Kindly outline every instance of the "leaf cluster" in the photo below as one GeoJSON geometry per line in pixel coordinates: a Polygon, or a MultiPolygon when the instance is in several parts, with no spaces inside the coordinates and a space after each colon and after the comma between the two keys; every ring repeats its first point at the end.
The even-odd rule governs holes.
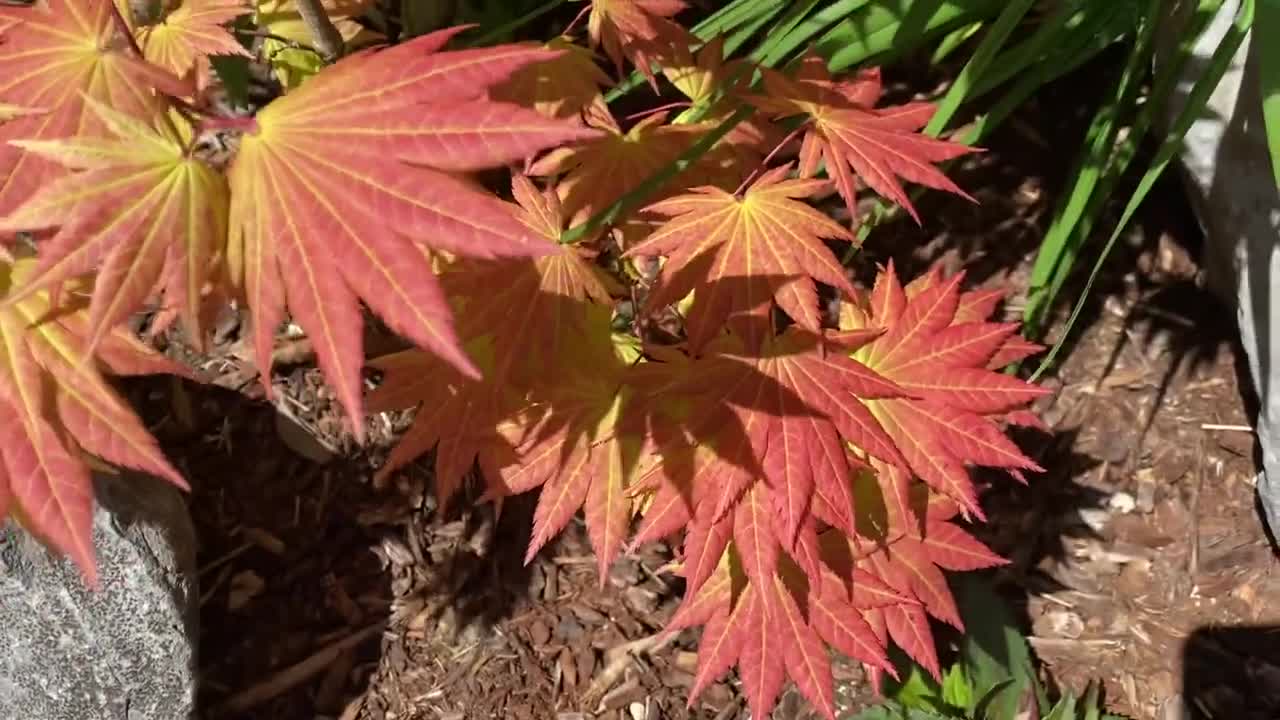
{"type": "Polygon", "coordinates": [[[1041,349],[1019,338],[1016,325],[993,321],[1002,292],[965,289],[963,275],[934,271],[905,283],[889,265],[870,288],[857,287],[832,248],[855,246],[859,199],[869,191],[914,213],[903,182],[964,195],[935,165],[973,149],[921,133],[935,111],[928,102],[886,106],[877,68],[836,75],[813,53],[777,70],[785,49],[734,59],[735,30],[776,12],[747,1],[729,5],[740,17],[702,38],[679,24],[680,0],[595,0],[585,7],[585,34],[570,28],[550,41],[465,46],[458,26],[400,39],[362,21],[381,9],[363,0],[183,0],[144,20],[110,0],[44,0],[0,14],[0,236],[12,257],[0,297],[1,508],[93,573],[87,464],[93,457],[182,481],[100,373],[177,372],[121,328],[133,313],[153,311],[153,328],[176,324],[197,348],[208,342],[211,314],[231,302],[247,311],[256,366],[269,393],[275,335],[287,319],[303,329],[357,441],[368,413],[415,408],[415,420],[380,471],[387,476],[430,452],[442,507],[474,476],[490,501],[539,490],[529,559],[582,511],[603,579],[612,560],[638,543],[674,537],[687,595],[668,629],[704,627],[692,697],[735,666],[756,717],[766,716],[789,678],[825,717],[834,717],[830,649],[858,658],[877,677],[896,675],[891,644],[940,677],[930,619],[965,628],[945,576],[1005,563],[964,528],[984,516],[970,466],[1005,468],[1016,478],[1041,469],[1005,436],[1009,425],[1037,425],[1027,406],[1045,391],[999,370],[1041,349]],[[652,90],[684,98],[636,116],[620,116],[602,93],[629,64],[652,90]],[[304,10],[320,7],[346,47],[332,64],[310,49],[304,10]],[[367,361],[361,337],[371,313],[415,347],[367,361]],[[265,89],[257,109],[228,100],[247,77],[265,89]],[[365,369],[381,378],[367,393],[365,369]]]}

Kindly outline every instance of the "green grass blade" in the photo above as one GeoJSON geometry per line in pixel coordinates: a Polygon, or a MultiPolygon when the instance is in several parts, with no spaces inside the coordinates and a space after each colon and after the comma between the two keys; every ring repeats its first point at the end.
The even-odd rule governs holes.
{"type": "Polygon", "coordinates": [[[1260,0],[1255,19],[1253,36],[1259,61],[1259,78],[1261,85],[1264,120],[1275,181],[1280,185],[1280,44],[1269,41],[1280,32],[1280,0],[1260,0]]]}
{"type": "Polygon", "coordinates": [[[671,179],[695,162],[740,123],[750,117],[755,111],[755,107],[743,106],[702,137],[675,160],[624,195],[608,207],[598,212],[582,223],[567,230],[559,239],[562,244],[574,243],[617,220],[625,214],[642,206],[650,196],[671,179]]]}
{"type": "Polygon", "coordinates": [[[1194,85],[1187,102],[1170,132],[1158,150],[1152,164],[1143,176],[1123,212],[1119,221],[1097,259],[1084,288],[1060,336],[1031,378],[1036,381],[1055,361],[1088,299],[1089,294],[1106,259],[1138,208],[1169,163],[1180,150],[1182,141],[1193,122],[1200,116],[1211,94],[1219,83],[1253,23],[1255,6],[1254,0],[1244,0],[1234,22],[1213,54],[1206,70],[1194,85]]]}
{"type": "Polygon", "coordinates": [[[1002,11],[938,105],[937,109],[923,131],[928,135],[937,137],[947,126],[966,98],[975,81],[981,77],[1036,0],[1011,0],[1002,11]]]}
{"type": "Polygon", "coordinates": [[[776,67],[782,59],[802,45],[833,21],[827,18],[832,12],[843,13],[846,5],[856,5],[858,1],[836,3],[836,7],[827,9],[825,13],[818,13],[811,17],[809,15],[818,4],[818,0],[803,0],[793,5],[788,13],[748,57],[752,60],[768,67],[776,67]]]}
{"type": "MultiPolygon", "coordinates": [[[[1113,149],[1110,161],[1096,187],[1088,196],[1083,211],[1075,218],[1059,257],[1054,257],[1043,249],[1037,258],[1031,281],[1031,294],[1023,320],[1028,322],[1028,335],[1035,338],[1041,330],[1045,315],[1055,302],[1071,272],[1079,249],[1091,234],[1093,227],[1119,181],[1125,174],[1155,118],[1161,115],[1174,93],[1183,69],[1192,56],[1193,46],[1221,6],[1223,0],[1201,0],[1192,21],[1183,33],[1175,55],[1170,62],[1160,67],[1154,80],[1151,93],[1134,120],[1124,142],[1113,149]]],[[[1158,9],[1152,9],[1153,21],[1147,27],[1155,27],[1154,16],[1158,9]]],[[[1139,58],[1145,64],[1150,64],[1151,57],[1139,58]]]]}
{"type": "Polygon", "coordinates": [[[1061,3],[1026,39],[1011,46],[1000,55],[972,92],[972,97],[980,97],[1021,74],[1029,66],[1042,66],[1053,58],[1056,68],[1068,63],[1074,66],[1079,64],[1069,46],[1058,41],[1081,47],[1104,48],[1131,36],[1138,28],[1146,10],[1146,3],[1142,0],[1117,0],[1102,5],[1092,0],[1069,0],[1061,3]]]}
{"type": "MultiPolygon", "coordinates": [[[[777,0],[734,0],[697,24],[691,31],[699,40],[708,41],[717,36],[737,29],[749,23],[755,22],[761,17],[773,17],[784,6],[777,0]]],[[[619,83],[605,95],[606,102],[611,103],[638,87],[645,84],[646,80],[640,72],[634,71],[619,83]]]]}
{"type": "Polygon", "coordinates": [[[995,0],[874,0],[855,15],[846,17],[816,41],[817,50],[829,60],[830,70],[837,72],[862,63],[873,57],[882,64],[913,51],[926,41],[964,24],[993,17],[1002,6],[995,0]]]}
{"type": "Polygon", "coordinates": [[[950,32],[938,44],[930,58],[930,65],[937,65],[943,62],[954,52],[975,35],[986,25],[986,21],[975,21],[950,32]]]}
{"type": "Polygon", "coordinates": [[[1040,88],[1069,73],[1112,45],[1116,39],[1129,34],[1138,27],[1125,13],[1117,12],[1119,3],[1095,14],[1101,18],[1100,22],[1074,23],[1068,21],[1075,11],[1065,5],[1027,41],[1005,53],[993,63],[992,69],[974,89],[971,98],[980,97],[1012,77],[1018,77],[1017,83],[991,107],[989,111],[975,122],[960,140],[968,144],[981,142],[1040,88]],[[1014,71],[1007,77],[1002,77],[1007,67],[1014,71]]]}
{"type": "Polygon", "coordinates": [[[1142,27],[1109,99],[1097,110],[1086,133],[1085,150],[1078,158],[1072,171],[1066,202],[1060,205],[1040,246],[1031,274],[1024,320],[1029,336],[1036,335],[1057,290],[1051,283],[1059,273],[1069,272],[1077,254],[1080,236],[1075,231],[1092,198],[1098,195],[1095,191],[1108,164],[1120,125],[1121,116],[1130,112],[1136,102],[1142,81],[1147,75],[1158,10],[1162,0],[1149,0],[1149,18],[1142,27]]]}
{"type": "Polygon", "coordinates": [[[775,16],[783,10],[784,6],[779,3],[776,7],[734,30],[725,41],[724,50],[725,57],[731,57],[748,41],[753,37],[766,25],[774,21],[775,16]]]}

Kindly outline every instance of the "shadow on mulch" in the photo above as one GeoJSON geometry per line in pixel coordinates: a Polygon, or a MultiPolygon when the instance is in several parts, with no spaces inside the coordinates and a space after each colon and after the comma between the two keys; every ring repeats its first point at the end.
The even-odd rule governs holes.
{"type": "MultiPolygon", "coordinates": [[[[491,623],[508,613],[513,599],[525,593],[529,577],[518,553],[498,551],[480,558],[465,547],[476,529],[465,517],[455,537],[432,540],[423,531],[435,509],[429,488],[401,486],[379,490],[371,486],[368,458],[339,457],[322,464],[299,455],[280,438],[290,422],[268,404],[213,385],[178,384],[142,377],[125,385],[140,413],[193,489],[188,499],[198,538],[201,593],[200,704],[207,720],[340,717],[351,700],[362,693],[386,649],[383,630],[416,617],[452,611],[455,624],[491,623]]],[[[511,501],[497,526],[481,529],[495,548],[522,548],[531,523],[532,506],[511,501]]]]}
{"type": "Polygon", "coordinates": [[[1260,626],[1207,627],[1199,629],[1186,639],[1183,649],[1183,702],[1186,717],[1192,720],[1213,720],[1217,718],[1230,718],[1234,720],[1271,720],[1280,716],[1280,625],[1260,626]]]}

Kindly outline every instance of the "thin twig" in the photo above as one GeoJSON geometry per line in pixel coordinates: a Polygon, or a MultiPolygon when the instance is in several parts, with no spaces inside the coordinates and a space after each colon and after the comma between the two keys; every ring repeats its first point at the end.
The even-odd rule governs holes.
{"type": "Polygon", "coordinates": [[[678,108],[687,108],[692,106],[692,103],[688,101],[677,101],[649,109],[640,111],[624,117],[624,121],[630,121],[678,108]]]}
{"type": "Polygon", "coordinates": [[[295,0],[295,6],[300,16],[306,26],[312,38],[314,47],[326,61],[331,62],[342,56],[344,48],[344,40],[321,5],[320,0],[295,0]]]}
{"type": "Polygon", "coordinates": [[[1244,432],[1251,433],[1255,430],[1251,426],[1236,424],[1226,424],[1202,423],[1199,429],[1207,431],[1221,431],[1244,432]]]}
{"type": "Polygon", "coordinates": [[[214,710],[214,715],[221,716],[239,714],[288,691],[327,669],[343,652],[355,647],[384,630],[386,625],[383,620],[346,636],[322,648],[307,658],[281,671],[225,701],[214,710]]]}
{"type": "Polygon", "coordinates": [[[116,26],[117,31],[126,38],[130,47],[136,56],[140,59],[144,58],[144,54],[127,22],[116,3],[112,2],[110,5],[113,21],[116,26]]]}
{"type": "Polygon", "coordinates": [[[616,646],[606,652],[603,659],[605,664],[601,671],[595,678],[583,696],[587,698],[601,697],[622,676],[623,672],[637,655],[658,651],[664,648],[676,639],[678,633],[664,631],[616,646]]]}
{"type": "Polygon", "coordinates": [[[764,171],[768,169],[769,164],[780,151],[800,134],[808,126],[803,124],[794,129],[777,144],[769,153],[743,181],[734,192],[735,195],[741,195],[764,171]]]}
{"type": "Polygon", "coordinates": [[[323,57],[322,53],[317,49],[311,45],[287,38],[267,31],[254,29],[237,29],[236,34],[248,37],[275,41],[291,49],[305,51],[323,57]]]}
{"type": "Polygon", "coordinates": [[[561,34],[565,36],[569,35],[571,32],[583,18],[592,8],[591,4],[583,7],[569,24],[565,28],[561,34]]]}

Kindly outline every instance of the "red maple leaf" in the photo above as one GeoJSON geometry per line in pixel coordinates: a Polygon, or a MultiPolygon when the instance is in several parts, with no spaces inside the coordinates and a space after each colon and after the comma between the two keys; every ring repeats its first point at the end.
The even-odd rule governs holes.
{"type": "Polygon", "coordinates": [[[975,301],[985,303],[989,300],[960,292],[963,273],[944,279],[935,273],[927,283],[918,284],[911,297],[900,285],[892,264],[881,274],[865,304],[845,306],[840,323],[843,329],[884,328],[883,334],[857,351],[854,357],[901,387],[908,396],[869,402],[868,407],[904,455],[912,472],[940,493],[955,501],[965,513],[983,517],[965,466],[971,464],[1015,470],[1042,470],[1006,438],[992,417],[1025,407],[1033,400],[1050,391],[988,368],[990,361],[1010,343],[1020,346],[1026,343],[1015,335],[1016,325],[969,320],[971,313],[956,320],[961,304],[976,312],[975,301]]]}
{"type": "MultiPolygon", "coordinates": [[[[687,524],[682,563],[689,593],[678,622],[706,622],[694,694],[736,662],[754,713],[762,717],[771,708],[785,677],[790,676],[818,708],[831,716],[830,669],[810,605],[796,600],[780,581],[787,566],[798,566],[812,582],[822,576],[813,498],[821,496],[837,508],[846,532],[853,532],[853,500],[848,479],[857,463],[844,448],[849,442],[891,462],[903,462],[891,441],[865,409],[864,399],[899,396],[902,391],[849,358],[840,346],[795,326],[777,337],[762,332],[758,351],[747,351],[734,333],[710,342],[700,357],[642,364],[636,368],[634,382],[653,404],[649,426],[662,462],[636,485],[652,492],[639,531],[640,540],[670,533],[680,521],[687,524]],[[744,578],[742,593],[724,591],[711,602],[700,592],[723,567],[728,552],[744,578]]],[[[840,338],[849,347],[871,339],[877,333],[868,331],[840,338]]],[[[847,628],[838,640],[856,646],[847,628]]],[[[873,651],[863,651],[861,657],[877,657],[873,651]]]]}
{"type": "Polygon", "coordinates": [[[856,294],[837,258],[823,242],[824,238],[853,241],[849,231],[801,201],[828,186],[824,180],[787,180],[788,166],[766,172],[740,196],[714,187],[702,187],[649,207],[647,212],[670,218],[645,240],[627,250],[628,255],[667,257],[658,281],[647,301],[650,309],[674,303],[693,291],[696,297],[685,324],[691,345],[697,350],[729,324],[744,337],[751,327],[764,326],[755,319],[767,313],[773,301],[801,326],[813,331],[820,330],[819,303],[814,279],[835,286],[851,298],[856,294]]]}
{"type": "Polygon", "coordinates": [[[671,54],[673,48],[686,48],[695,42],[695,38],[678,24],[668,19],[686,8],[687,4],[682,0],[593,0],[588,21],[588,32],[592,47],[601,47],[621,73],[623,57],[629,59],[657,91],[656,80],[651,65],[671,54]]]}
{"type": "Polygon", "coordinates": [[[455,175],[511,163],[550,146],[596,136],[597,132],[486,98],[487,90],[523,66],[555,55],[536,48],[508,46],[442,52],[441,47],[462,28],[435,32],[387,49],[364,51],[343,59],[257,113],[228,171],[231,191],[229,257],[234,283],[251,310],[256,361],[264,378],[270,371],[273,336],[287,308],[313,341],[319,365],[353,423],[357,438],[362,437],[361,365],[364,361],[359,300],[365,301],[396,332],[449,361],[467,376],[479,373],[460,347],[450,312],[423,248],[470,256],[530,256],[546,249],[501,201],[455,175]]]}
{"type": "Polygon", "coordinates": [[[607,303],[610,298],[599,274],[581,248],[556,243],[565,223],[555,190],[541,192],[526,177],[516,176],[512,191],[519,206],[509,210],[546,247],[540,257],[482,260],[462,257],[447,266],[440,279],[460,317],[459,334],[469,342],[468,354],[481,365],[485,378],[482,382],[466,376],[440,358],[414,348],[377,359],[370,365],[385,374],[381,383],[366,399],[370,412],[418,407],[413,424],[378,473],[383,478],[434,447],[436,488],[441,507],[447,504],[478,456],[485,467],[498,467],[512,451],[501,428],[524,409],[526,393],[534,386],[556,378],[561,342],[570,342],[586,329],[588,303],[607,303]]]}
{"type": "Polygon", "coordinates": [[[809,125],[802,144],[800,173],[805,178],[815,174],[821,161],[845,201],[851,218],[857,219],[855,176],[880,195],[906,209],[918,223],[920,219],[897,178],[971,198],[932,165],[977,150],[961,144],[932,138],[919,133],[935,112],[934,104],[923,102],[877,108],[882,89],[878,67],[862,71],[852,80],[835,80],[827,70],[825,60],[815,55],[806,56],[793,77],[762,67],[765,95],[750,97],[750,101],[777,118],[807,114],[809,125]]]}
{"type": "MultiPolygon", "coordinates": [[[[36,536],[73,559],[91,585],[96,584],[96,565],[91,537],[93,499],[92,482],[86,454],[161,477],[184,489],[187,484],[166,459],[142,422],[103,377],[105,373],[121,375],[161,373],[189,374],[131,338],[124,330],[113,330],[100,338],[96,354],[86,362],[87,311],[84,304],[73,299],[86,289],[73,282],[63,288],[68,299],[54,308],[47,293],[32,294],[0,309],[0,444],[0,520],[12,515],[36,536]]],[[[15,265],[0,265],[0,287],[11,288],[33,272],[33,260],[20,260],[15,265]]]]}
{"type": "Polygon", "coordinates": [[[153,119],[165,106],[152,90],[157,87],[176,97],[186,97],[192,88],[163,70],[136,57],[112,17],[112,3],[99,0],[41,0],[30,6],[0,6],[0,103],[44,112],[22,115],[0,127],[0,217],[8,214],[36,190],[67,171],[64,167],[9,143],[13,139],[42,140],[100,134],[105,127],[97,115],[88,109],[86,97],[100,102],[119,112],[143,119],[153,119]]]}
{"type": "Polygon", "coordinates": [[[196,347],[204,346],[202,320],[205,285],[215,278],[215,260],[225,251],[228,192],[225,178],[189,152],[185,138],[174,123],[147,123],[109,108],[93,99],[84,100],[93,117],[105,125],[112,137],[78,136],[56,140],[10,141],[33,155],[48,158],[76,171],[45,184],[7,217],[0,216],[0,231],[61,229],[40,248],[39,271],[9,297],[10,302],[98,268],[90,311],[92,326],[89,348],[91,353],[101,337],[142,306],[158,285],[173,311],[181,316],[196,347]]]}
{"type": "MultiPolygon", "coordinates": [[[[586,124],[602,131],[601,136],[576,146],[556,149],[539,159],[529,170],[535,176],[563,175],[557,186],[566,216],[572,225],[580,224],[593,214],[604,209],[675,160],[712,128],[712,123],[668,124],[666,112],[649,115],[624,132],[603,103],[596,103],[586,113],[586,124]]],[[[736,184],[740,178],[740,170],[723,162],[728,146],[724,144],[700,158],[654,193],[655,198],[666,197],[691,185],[736,184]]]]}

